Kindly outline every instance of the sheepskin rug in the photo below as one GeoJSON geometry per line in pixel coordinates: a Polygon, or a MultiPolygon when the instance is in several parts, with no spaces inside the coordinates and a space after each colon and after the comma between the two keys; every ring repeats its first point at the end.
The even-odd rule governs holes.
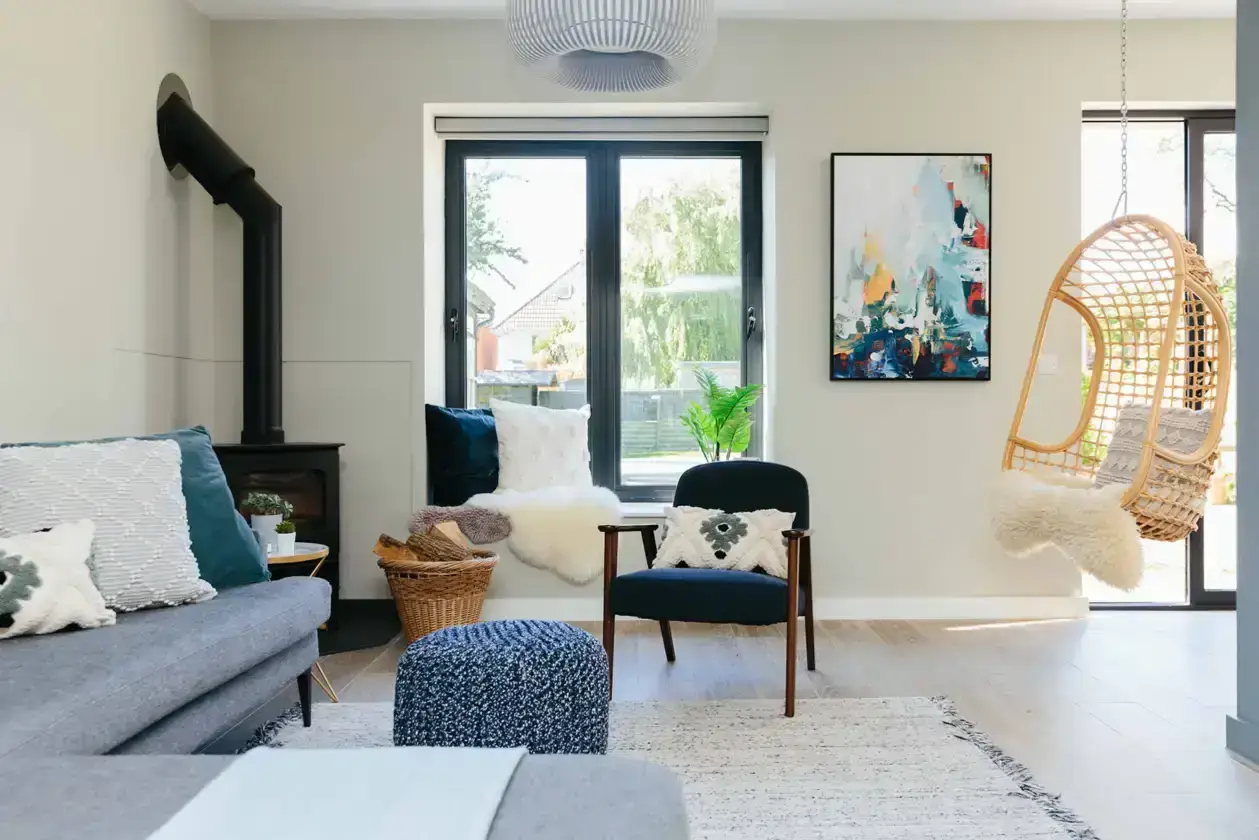
{"type": "Polygon", "coordinates": [[[1140,535],[1135,520],[1119,504],[1128,485],[1093,486],[1089,480],[1067,476],[1010,471],[1002,473],[995,485],[992,503],[992,524],[996,539],[1007,552],[1020,558],[1054,546],[1071,559],[1079,568],[1107,585],[1126,591],[1134,590],[1141,582],[1144,566],[1140,535]]]}
{"type": "Polygon", "coordinates": [[[603,536],[597,526],[620,523],[620,502],[616,494],[606,488],[585,486],[560,486],[528,491],[502,490],[494,493],[477,495],[468,500],[467,505],[498,511],[510,520],[512,530],[506,542],[513,555],[527,564],[552,572],[572,584],[582,585],[600,576],[603,570],[603,536]]]}

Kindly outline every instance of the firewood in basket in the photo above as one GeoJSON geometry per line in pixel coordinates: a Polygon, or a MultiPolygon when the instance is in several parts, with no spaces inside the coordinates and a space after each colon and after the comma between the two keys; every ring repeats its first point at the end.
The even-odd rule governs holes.
{"type": "Polygon", "coordinates": [[[430,535],[443,537],[449,540],[457,546],[464,549],[469,549],[472,545],[455,521],[451,520],[433,525],[428,532],[430,535]]]}

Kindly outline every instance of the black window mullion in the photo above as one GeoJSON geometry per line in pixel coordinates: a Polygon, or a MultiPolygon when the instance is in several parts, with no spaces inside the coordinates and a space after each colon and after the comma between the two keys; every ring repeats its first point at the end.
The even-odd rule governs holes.
{"type": "MultiPolygon", "coordinates": [[[[741,155],[741,241],[743,252],[743,304],[745,319],[742,364],[742,383],[764,383],[763,339],[765,322],[763,292],[763,211],[762,196],[763,184],[761,143],[748,143],[741,155]]],[[[753,431],[748,453],[764,456],[763,420],[765,415],[763,398],[755,405],[753,431]]]]}
{"type": "Polygon", "coordinates": [[[442,327],[446,333],[446,381],[445,385],[447,405],[461,407],[467,405],[467,350],[464,336],[466,316],[467,284],[466,269],[466,156],[458,145],[452,142],[447,146],[445,164],[446,189],[445,194],[445,304],[442,315],[442,327]]]}
{"type": "Polygon", "coordinates": [[[587,341],[587,391],[591,407],[590,442],[593,480],[596,485],[613,488],[619,486],[620,444],[620,279],[619,158],[609,143],[592,143],[587,161],[587,230],[588,234],[587,275],[588,336],[587,341]]]}

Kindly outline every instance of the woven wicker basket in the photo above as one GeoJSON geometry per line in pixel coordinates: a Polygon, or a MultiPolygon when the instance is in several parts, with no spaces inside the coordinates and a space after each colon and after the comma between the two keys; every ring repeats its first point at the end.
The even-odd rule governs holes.
{"type": "Polygon", "coordinates": [[[384,536],[377,545],[378,564],[385,573],[408,643],[445,627],[478,622],[492,574],[499,558],[492,552],[460,548],[441,536],[412,535],[405,545],[384,536]],[[409,551],[399,551],[404,545],[409,551]]]}

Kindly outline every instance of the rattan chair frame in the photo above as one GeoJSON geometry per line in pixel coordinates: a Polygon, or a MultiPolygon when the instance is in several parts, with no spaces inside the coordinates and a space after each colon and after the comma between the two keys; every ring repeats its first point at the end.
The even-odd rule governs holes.
{"type": "Polygon", "coordinates": [[[1151,405],[1138,470],[1121,503],[1136,519],[1143,539],[1181,541],[1198,527],[1218,453],[1227,407],[1232,366],[1232,336],[1219,292],[1197,248],[1166,223],[1147,215],[1129,215],[1107,222],[1080,243],[1063,264],[1047,296],[1004,454],[1003,470],[1052,470],[1094,479],[1121,408],[1129,403],[1151,405]],[[1021,432],[1051,313],[1061,303],[1081,316],[1093,340],[1094,356],[1081,416],[1074,430],[1062,441],[1047,444],[1032,440],[1021,432]],[[1193,453],[1176,452],[1157,443],[1160,412],[1168,406],[1211,410],[1211,423],[1203,444],[1193,453]]]}

